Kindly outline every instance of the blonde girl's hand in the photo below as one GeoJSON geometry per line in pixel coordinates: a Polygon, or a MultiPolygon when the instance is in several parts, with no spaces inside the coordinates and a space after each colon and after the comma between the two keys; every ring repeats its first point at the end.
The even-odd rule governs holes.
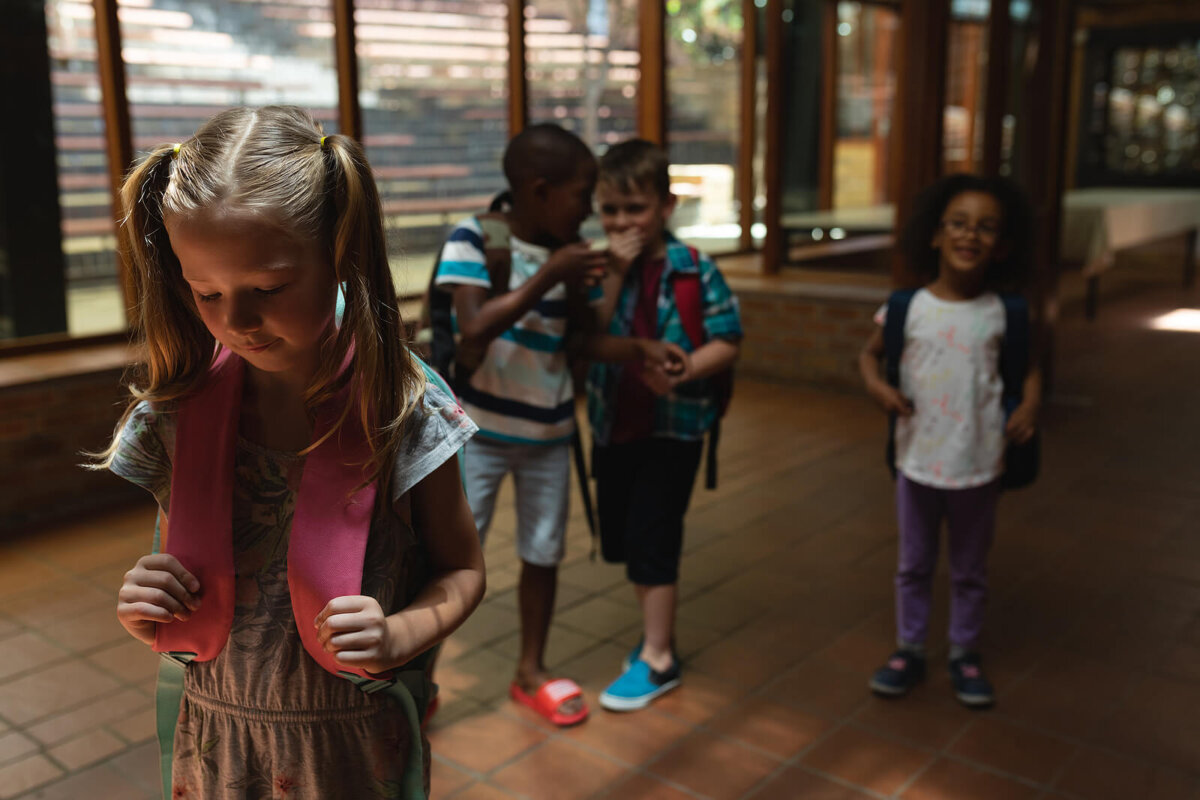
{"type": "Polygon", "coordinates": [[[200,583],[174,556],[162,553],[143,556],[126,574],[118,594],[117,616],[122,626],[135,638],[150,646],[154,643],[157,624],[178,620],[186,621],[200,605],[200,583]]]}
{"type": "Polygon", "coordinates": [[[885,412],[894,413],[901,417],[910,417],[914,411],[912,402],[901,394],[897,388],[885,382],[879,381],[871,386],[869,391],[872,396],[885,412]]]}
{"type": "Polygon", "coordinates": [[[384,672],[393,667],[398,661],[387,616],[375,598],[360,595],[337,597],[331,600],[314,620],[318,631],[318,639],[325,651],[333,655],[338,662],[349,667],[360,668],[372,673],[384,672]]]}
{"type": "Polygon", "coordinates": [[[1006,440],[1018,444],[1024,444],[1032,438],[1036,428],[1037,406],[1027,402],[1018,406],[1009,417],[1006,427],[1006,440]]]}

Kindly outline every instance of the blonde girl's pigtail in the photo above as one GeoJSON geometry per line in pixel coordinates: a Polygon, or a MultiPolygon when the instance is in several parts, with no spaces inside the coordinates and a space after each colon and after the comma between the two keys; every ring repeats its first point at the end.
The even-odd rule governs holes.
{"type": "Polygon", "coordinates": [[[122,187],[121,196],[123,213],[119,232],[121,247],[127,258],[134,296],[139,300],[133,314],[135,331],[144,349],[139,365],[142,374],[131,388],[135,397],[144,392],[162,400],[168,400],[185,392],[210,365],[215,341],[193,309],[194,304],[169,240],[163,213],[166,195],[172,179],[186,182],[189,153],[186,145],[162,145],[134,169],[122,187]]]}
{"type": "MultiPolygon", "coordinates": [[[[176,146],[164,145],[155,149],[130,171],[121,188],[121,215],[118,228],[118,245],[126,264],[130,297],[137,300],[131,314],[132,329],[139,352],[126,377],[135,401],[148,394],[156,394],[179,379],[182,372],[176,353],[195,352],[195,347],[188,347],[197,337],[211,339],[199,320],[172,313],[172,303],[167,302],[166,293],[176,291],[165,278],[175,261],[163,222],[164,197],[171,179],[176,146]]],[[[118,421],[113,438],[105,451],[84,454],[93,460],[84,466],[95,469],[108,468],[115,456],[119,434],[134,407],[132,402],[118,421]]]]}
{"type": "Polygon", "coordinates": [[[327,151],[329,192],[333,200],[329,237],[337,280],[344,286],[346,308],[338,338],[338,353],[342,353],[352,337],[355,344],[355,375],[360,384],[360,402],[356,414],[374,448],[372,476],[378,478],[383,498],[390,483],[390,466],[397,453],[410,416],[421,401],[425,380],[407,347],[388,260],[381,201],[361,145],[346,136],[325,136],[322,146],[327,151]]]}

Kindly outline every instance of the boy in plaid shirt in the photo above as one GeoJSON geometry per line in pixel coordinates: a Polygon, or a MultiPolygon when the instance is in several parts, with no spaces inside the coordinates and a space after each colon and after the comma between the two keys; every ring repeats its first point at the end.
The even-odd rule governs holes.
{"type": "Polygon", "coordinates": [[[742,331],[736,299],[712,260],[678,241],[665,227],[676,203],[670,192],[667,157],[659,147],[642,140],[631,140],[611,148],[602,159],[596,195],[611,254],[602,318],[608,333],[591,337],[584,348],[595,361],[588,375],[588,410],[593,433],[593,461],[603,557],[610,562],[625,562],[644,616],[643,639],[626,660],[622,673],[601,695],[600,704],[611,711],[637,710],[680,684],[680,668],[672,646],[684,518],[701,459],[703,438],[719,417],[713,377],[729,369],[737,358],[742,331]],[[685,281],[698,291],[704,341],[691,341],[676,297],[685,281]],[[663,344],[658,358],[638,358],[630,340],[663,344]],[[619,358],[621,349],[630,351],[626,359],[619,358]]]}

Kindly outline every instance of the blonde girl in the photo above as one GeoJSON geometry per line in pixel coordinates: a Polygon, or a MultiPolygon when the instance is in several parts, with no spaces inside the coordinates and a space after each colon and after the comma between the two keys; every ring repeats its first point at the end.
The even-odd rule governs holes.
{"type": "Polygon", "coordinates": [[[181,144],[158,147],[130,173],[122,190],[121,240],[131,268],[141,354],[130,385],[132,400],[100,465],[153,492],[165,521],[162,551],[139,558],[119,589],[118,617],[129,634],[186,665],[173,738],[168,737],[171,796],[178,798],[337,797],[420,797],[428,792],[428,753],[416,723],[432,691],[413,661],[451,633],[474,610],[484,591],[483,562],[472,517],[462,492],[455,453],[476,429],[450,397],[431,384],[406,348],[387,259],[379,198],[361,147],[345,135],[325,136],[310,114],[292,106],[222,111],[181,144]],[[339,285],[345,296],[344,318],[334,316],[339,285]]]}

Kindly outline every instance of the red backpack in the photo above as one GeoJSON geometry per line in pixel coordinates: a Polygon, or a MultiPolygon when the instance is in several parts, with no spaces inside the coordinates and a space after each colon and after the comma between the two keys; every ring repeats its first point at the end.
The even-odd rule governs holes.
{"type": "MultiPolygon", "coordinates": [[[[698,272],[674,273],[672,287],[682,326],[694,350],[702,346],[707,340],[703,324],[704,314],[700,277],[698,272]]],[[[731,401],[733,385],[733,369],[729,368],[709,377],[718,410],[718,415],[709,433],[705,484],[707,489],[715,489],[717,482],[717,448],[719,443],[721,422],[731,401]]],[[[700,256],[696,249],[689,246],[688,250],[694,264],[699,268],[700,256]]]]}

